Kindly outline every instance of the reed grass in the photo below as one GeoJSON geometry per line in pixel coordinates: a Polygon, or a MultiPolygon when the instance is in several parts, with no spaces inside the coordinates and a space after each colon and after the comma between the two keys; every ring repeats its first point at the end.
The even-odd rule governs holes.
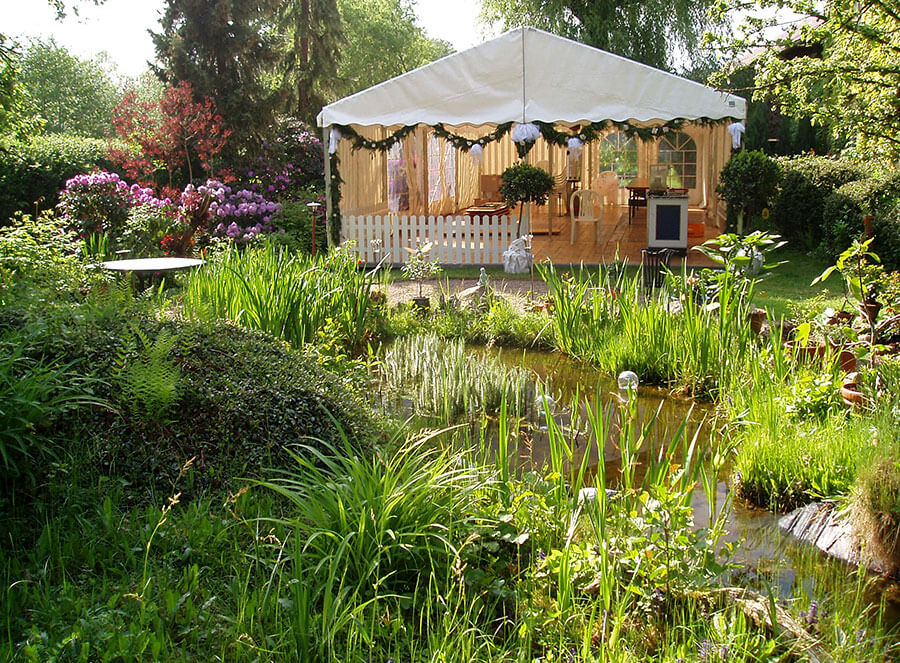
{"type": "Polygon", "coordinates": [[[442,425],[449,425],[463,421],[476,421],[486,414],[496,414],[503,402],[510,412],[523,417],[537,395],[535,378],[526,370],[506,367],[498,360],[476,359],[468,355],[463,340],[443,340],[434,334],[398,338],[387,351],[379,366],[383,383],[388,393],[405,396],[411,400],[412,414],[434,418],[442,425]]]}
{"type": "Polygon", "coordinates": [[[290,253],[287,249],[272,242],[240,250],[232,246],[218,258],[210,261],[190,278],[184,293],[184,311],[189,317],[197,319],[227,319],[244,326],[265,331],[296,346],[323,340],[329,341],[334,339],[355,351],[363,349],[373,324],[369,314],[369,294],[375,275],[361,271],[349,250],[340,249],[318,257],[290,253]]]}
{"type": "Polygon", "coordinates": [[[644,382],[657,382],[696,396],[714,399],[727,392],[727,387],[736,376],[744,374],[758,344],[749,324],[749,302],[753,290],[727,278],[719,291],[716,307],[703,305],[688,297],[673,302],[662,289],[652,294],[643,292],[641,271],[631,276],[618,272],[613,274],[601,267],[595,273],[582,268],[569,274],[560,274],[551,264],[538,268],[554,302],[553,325],[558,348],[569,355],[589,361],[605,372],[615,374],[625,369],[635,371],[644,382]]]}

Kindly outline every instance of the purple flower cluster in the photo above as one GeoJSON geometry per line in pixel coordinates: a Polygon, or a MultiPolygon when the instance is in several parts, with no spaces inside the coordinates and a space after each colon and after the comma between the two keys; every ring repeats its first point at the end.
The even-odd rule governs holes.
{"type": "Polygon", "coordinates": [[[164,208],[172,204],[170,198],[161,199],[156,197],[155,193],[150,187],[142,187],[138,184],[133,184],[129,190],[135,205],[146,205],[157,208],[164,208]]]}
{"type": "Polygon", "coordinates": [[[206,184],[197,188],[197,193],[210,196],[209,212],[214,226],[212,232],[213,236],[228,238],[238,242],[250,241],[263,233],[274,232],[273,217],[281,211],[281,204],[266,199],[259,193],[247,189],[233,190],[228,186],[216,180],[209,180],[206,184]]]}
{"type": "Polygon", "coordinates": [[[324,174],[324,161],[321,141],[309,126],[293,118],[284,118],[270,129],[274,138],[262,144],[261,154],[249,163],[245,175],[248,188],[269,197],[275,197],[280,200],[304,200],[307,195],[306,188],[312,185],[321,185],[324,174]]]}
{"type": "Polygon", "coordinates": [[[69,179],[66,183],[66,188],[60,192],[59,208],[70,224],[76,227],[82,236],[118,230],[124,226],[130,210],[134,203],[129,187],[117,174],[104,171],[97,171],[87,174],[81,174],[69,179]]]}

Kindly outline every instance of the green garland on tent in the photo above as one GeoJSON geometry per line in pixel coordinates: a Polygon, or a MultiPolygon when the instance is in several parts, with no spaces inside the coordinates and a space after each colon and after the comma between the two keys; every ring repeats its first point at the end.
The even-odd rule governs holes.
{"type": "Polygon", "coordinates": [[[467,152],[476,144],[484,146],[490,143],[501,139],[510,132],[514,123],[512,121],[498,125],[496,130],[478,139],[470,139],[451,132],[446,129],[442,123],[432,126],[435,135],[448,141],[455,148],[467,152]]]}
{"type": "Polygon", "coordinates": [[[329,155],[330,165],[330,189],[331,205],[330,228],[330,241],[335,245],[340,244],[341,218],[339,206],[341,195],[341,185],[343,182],[339,170],[340,160],[336,152],[329,155]]]}
{"type": "Polygon", "coordinates": [[[351,127],[347,125],[335,125],[341,134],[342,138],[347,138],[352,140],[352,150],[366,149],[373,151],[387,152],[392,147],[413,132],[417,127],[417,125],[409,125],[402,127],[394,132],[389,136],[381,140],[374,140],[368,139],[362,136],[351,127]]]}

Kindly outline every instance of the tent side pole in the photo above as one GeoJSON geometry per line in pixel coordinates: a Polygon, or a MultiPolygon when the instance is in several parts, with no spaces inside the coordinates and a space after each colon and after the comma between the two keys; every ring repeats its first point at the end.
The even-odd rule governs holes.
{"type": "Polygon", "coordinates": [[[325,193],[326,209],[325,221],[327,245],[330,249],[333,245],[331,227],[332,208],[331,191],[331,169],[329,147],[329,142],[330,126],[323,126],[322,131],[322,140],[324,160],[325,193]]]}

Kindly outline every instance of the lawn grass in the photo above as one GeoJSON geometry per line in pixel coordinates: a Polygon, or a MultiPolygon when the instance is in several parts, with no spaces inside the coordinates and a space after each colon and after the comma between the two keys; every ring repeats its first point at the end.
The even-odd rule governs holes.
{"type": "Polygon", "coordinates": [[[814,298],[822,298],[811,306],[820,310],[829,307],[840,308],[843,298],[839,276],[832,276],[823,284],[812,286],[812,282],[829,264],[823,259],[810,256],[798,251],[782,250],[775,254],[774,261],[787,261],[772,270],[766,278],[757,285],[754,294],[754,302],[757,306],[768,310],[772,319],[790,318],[797,307],[801,307],[814,298]]]}

